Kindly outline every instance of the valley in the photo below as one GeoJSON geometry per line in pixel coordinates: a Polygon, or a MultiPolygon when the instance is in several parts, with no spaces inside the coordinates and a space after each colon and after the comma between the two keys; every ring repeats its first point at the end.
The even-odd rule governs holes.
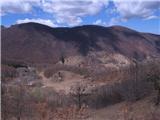
{"type": "Polygon", "coordinates": [[[160,87],[159,80],[160,76],[160,35],[156,35],[148,33],[142,33],[125,27],[119,26],[105,27],[93,25],[87,25],[70,28],[53,28],[36,23],[26,23],[11,26],[11,27],[2,29],[2,71],[1,81],[2,83],[2,114],[3,120],[158,120],[160,116],[160,93],[159,95],[160,87]]]}

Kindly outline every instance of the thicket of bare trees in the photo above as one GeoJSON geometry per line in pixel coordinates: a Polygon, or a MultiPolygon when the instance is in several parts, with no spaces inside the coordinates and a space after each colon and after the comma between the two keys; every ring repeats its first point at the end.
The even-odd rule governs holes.
{"type": "Polygon", "coordinates": [[[88,103],[90,107],[96,107],[94,108],[104,107],[111,104],[117,103],[122,101],[133,102],[144,98],[152,94],[155,90],[157,91],[156,104],[157,105],[159,104],[160,98],[160,94],[159,88],[160,88],[159,84],[160,80],[160,66],[154,61],[150,61],[152,62],[140,63],[135,63],[123,69],[121,69],[118,73],[116,70],[116,73],[120,79],[120,81],[116,83],[110,85],[106,85],[102,86],[95,91],[88,100],[88,103]]]}
{"type": "Polygon", "coordinates": [[[67,116],[68,111],[74,111],[74,113],[78,115],[80,110],[83,114],[87,109],[83,107],[83,103],[91,108],[100,108],[105,107],[109,105],[121,102],[121,101],[134,102],[148,96],[153,92],[157,93],[155,104],[159,106],[160,100],[160,63],[150,62],[152,63],[147,63],[143,64],[139,63],[134,63],[134,64],[119,71],[116,71],[115,75],[120,75],[120,81],[116,83],[109,85],[105,85],[100,87],[89,93],[87,90],[87,86],[83,84],[79,83],[72,87],[71,90],[70,95],[65,95],[63,92],[59,93],[55,92],[53,89],[38,87],[29,87],[22,83],[18,83],[15,85],[10,86],[6,84],[2,84],[2,120],[12,120],[12,118],[19,120],[28,119],[33,120],[31,119],[38,120],[54,120],[55,116],[60,117],[63,113],[64,119],[73,117],[75,115],[67,116]],[[75,103],[77,109],[69,106],[73,106],[75,103]]]}
{"type": "Polygon", "coordinates": [[[147,77],[148,80],[148,81],[152,83],[155,91],[156,91],[157,94],[155,102],[155,105],[159,105],[160,103],[160,62],[155,63],[157,64],[150,63],[150,65],[149,63],[151,71],[150,72],[147,77]]]}
{"type": "Polygon", "coordinates": [[[33,104],[31,97],[29,95],[28,87],[27,89],[23,84],[19,84],[14,86],[2,85],[2,119],[7,120],[13,118],[15,118],[17,120],[22,120],[27,116],[29,118],[33,116],[34,112],[32,111],[33,109],[32,102],[33,104]]]}
{"type": "Polygon", "coordinates": [[[27,119],[32,120],[49,120],[55,116],[51,115],[56,111],[56,108],[60,107],[64,107],[68,105],[70,103],[66,100],[69,99],[64,95],[60,95],[53,90],[51,89],[33,88],[28,87],[23,84],[18,84],[13,86],[3,85],[2,88],[2,120],[10,120],[14,119],[19,120],[23,120],[27,119]]]}

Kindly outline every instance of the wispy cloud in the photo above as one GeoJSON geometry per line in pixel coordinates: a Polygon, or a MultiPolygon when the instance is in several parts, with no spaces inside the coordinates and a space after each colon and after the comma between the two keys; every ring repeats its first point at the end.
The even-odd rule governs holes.
{"type": "MultiPolygon", "coordinates": [[[[115,14],[111,17],[109,25],[114,24],[115,24],[119,22],[123,22],[131,19],[136,18],[147,20],[150,19],[154,19],[158,17],[155,13],[160,7],[160,5],[159,7],[160,1],[156,0],[2,0],[0,1],[1,7],[1,15],[6,15],[9,13],[24,13],[33,12],[31,11],[35,9],[35,7],[40,9],[45,13],[47,13],[53,16],[53,19],[55,19],[56,23],[71,26],[82,24],[84,23],[83,18],[87,16],[92,16],[96,15],[105,9],[108,10],[108,5],[112,2],[114,7],[113,10],[111,9],[110,13],[105,12],[109,17],[109,14],[115,14]]],[[[101,20],[97,20],[92,24],[97,24],[106,25],[101,20]]]]}
{"type": "Polygon", "coordinates": [[[74,25],[79,24],[82,22],[82,18],[85,16],[90,15],[94,15],[99,13],[102,9],[103,8],[108,5],[108,0],[60,0],[52,0],[49,2],[44,2],[42,9],[46,12],[48,12],[55,15],[56,18],[58,23],[66,23],[70,25],[74,25]]]}
{"type": "Polygon", "coordinates": [[[160,8],[160,1],[156,0],[158,1],[144,0],[122,0],[124,1],[120,0],[113,0],[113,1],[118,13],[119,13],[122,19],[124,19],[128,20],[134,18],[143,18],[141,19],[154,18],[152,17],[150,16],[155,16],[154,14],[157,9],[160,8]]]}
{"type": "Polygon", "coordinates": [[[32,10],[34,6],[38,7],[44,11],[53,15],[58,23],[67,24],[71,26],[73,25],[77,25],[81,23],[82,23],[82,18],[89,15],[94,15],[99,13],[104,7],[108,5],[108,0],[1,0],[0,5],[1,3],[2,9],[1,14],[4,15],[7,13],[26,13],[32,11],[32,10]]]}
{"type": "Polygon", "coordinates": [[[16,23],[19,24],[24,23],[33,22],[42,24],[52,27],[58,27],[58,25],[57,25],[52,21],[48,19],[39,19],[41,18],[33,19],[29,19],[28,18],[21,20],[17,20],[16,23]]]}
{"type": "Polygon", "coordinates": [[[95,25],[99,25],[106,26],[108,24],[100,19],[99,19],[94,22],[92,23],[95,25]]]}
{"type": "Polygon", "coordinates": [[[1,7],[1,14],[4,15],[8,13],[26,13],[32,11],[33,6],[37,6],[40,5],[41,1],[42,0],[2,0],[0,1],[1,7]]]}

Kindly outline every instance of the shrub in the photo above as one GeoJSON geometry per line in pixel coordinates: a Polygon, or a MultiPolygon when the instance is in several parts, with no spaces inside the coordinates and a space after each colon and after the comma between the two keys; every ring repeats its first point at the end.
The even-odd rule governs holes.
{"type": "Polygon", "coordinates": [[[1,67],[1,71],[2,77],[1,75],[2,80],[10,79],[15,78],[18,74],[15,68],[5,65],[2,65],[1,67]]]}

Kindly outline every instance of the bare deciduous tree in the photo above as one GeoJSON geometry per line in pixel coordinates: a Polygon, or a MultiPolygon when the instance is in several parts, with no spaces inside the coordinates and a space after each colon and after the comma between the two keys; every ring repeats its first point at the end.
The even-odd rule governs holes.
{"type": "Polygon", "coordinates": [[[158,75],[151,75],[150,77],[149,75],[149,79],[153,82],[154,86],[154,88],[157,92],[157,97],[155,105],[159,105],[160,101],[160,76],[158,75]]]}
{"type": "Polygon", "coordinates": [[[82,84],[83,83],[77,83],[77,84],[71,87],[71,92],[70,93],[73,98],[74,101],[77,105],[79,109],[81,108],[83,103],[84,103],[85,97],[89,95],[90,94],[86,92],[86,90],[87,86],[82,84]]]}

